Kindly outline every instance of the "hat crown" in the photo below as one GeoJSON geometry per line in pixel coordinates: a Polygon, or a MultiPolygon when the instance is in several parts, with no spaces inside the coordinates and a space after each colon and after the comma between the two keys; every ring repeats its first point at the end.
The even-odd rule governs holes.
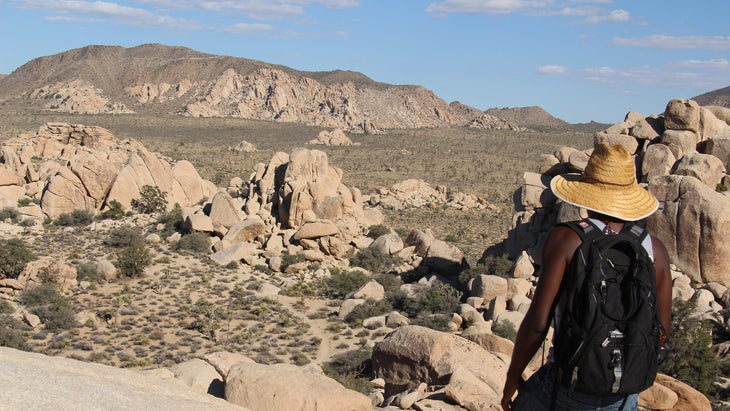
{"type": "Polygon", "coordinates": [[[636,183],[636,174],[634,161],[631,155],[626,148],[620,145],[610,146],[604,143],[600,143],[594,150],[585,169],[584,174],[585,178],[600,183],[624,186],[636,183]]]}

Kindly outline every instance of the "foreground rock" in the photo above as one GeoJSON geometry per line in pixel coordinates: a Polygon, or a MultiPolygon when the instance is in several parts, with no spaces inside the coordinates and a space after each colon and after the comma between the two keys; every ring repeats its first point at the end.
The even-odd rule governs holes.
{"type": "Polygon", "coordinates": [[[477,344],[460,337],[418,326],[403,326],[391,333],[382,341],[376,344],[373,350],[373,367],[375,376],[385,380],[385,397],[387,398],[415,388],[421,383],[429,385],[445,386],[445,392],[448,398],[468,410],[501,410],[499,404],[509,359],[506,355],[485,350],[477,344]]]}
{"type": "Polygon", "coordinates": [[[123,411],[152,410],[200,411],[207,410],[245,410],[245,409],[209,395],[196,392],[174,378],[161,378],[142,374],[138,372],[91,363],[87,363],[60,357],[51,357],[39,354],[24,352],[0,346],[0,383],[4,387],[0,392],[0,403],[4,409],[63,410],[76,410],[111,409],[123,411]]]}
{"type": "Polygon", "coordinates": [[[265,365],[253,363],[241,363],[232,367],[229,372],[226,380],[225,397],[230,402],[248,407],[254,411],[281,410],[322,411],[327,410],[370,411],[372,406],[369,398],[357,392],[344,388],[334,380],[321,374],[316,374],[290,364],[283,364],[265,365]]]}

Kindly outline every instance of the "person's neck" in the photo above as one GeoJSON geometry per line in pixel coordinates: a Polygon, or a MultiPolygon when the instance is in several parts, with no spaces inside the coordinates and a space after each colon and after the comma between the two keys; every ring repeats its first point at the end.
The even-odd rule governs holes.
{"type": "Polygon", "coordinates": [[[604,223],[606,228],[603,230],[608,234],[616,234],[620,232],[623,228],[626,222],[626,221],[610,216],[602,214],[595,212],[589,212],[589,217],[596,219],[604,223]]]}

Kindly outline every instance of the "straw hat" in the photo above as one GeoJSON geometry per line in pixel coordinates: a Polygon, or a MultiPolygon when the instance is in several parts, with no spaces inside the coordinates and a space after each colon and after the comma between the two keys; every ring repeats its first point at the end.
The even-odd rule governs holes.
{"type": "Polygon", "coordinates": [[[635,221],[645,218],[658,209],[658,203],[655,197],[637,183],[634,160],[625,147],[620,145],[612,146],[601,143],[594,150],[582,175],[576,174],[570,174],[554,177],[551,182],[551,188],[557,197],[567,203],[626,221],[635,221]]]}

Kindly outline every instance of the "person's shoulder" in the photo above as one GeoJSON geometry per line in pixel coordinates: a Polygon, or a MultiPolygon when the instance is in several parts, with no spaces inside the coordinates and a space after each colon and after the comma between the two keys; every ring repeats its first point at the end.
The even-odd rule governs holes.
{"type": "Polygon", "coordinates": [[[571,255],[580,245],[582,241],[579,235],[575,230],[564,224],[559,224],[552,229],[546,242],[546,246],[554,250],[561,250],[571,255]]]}

